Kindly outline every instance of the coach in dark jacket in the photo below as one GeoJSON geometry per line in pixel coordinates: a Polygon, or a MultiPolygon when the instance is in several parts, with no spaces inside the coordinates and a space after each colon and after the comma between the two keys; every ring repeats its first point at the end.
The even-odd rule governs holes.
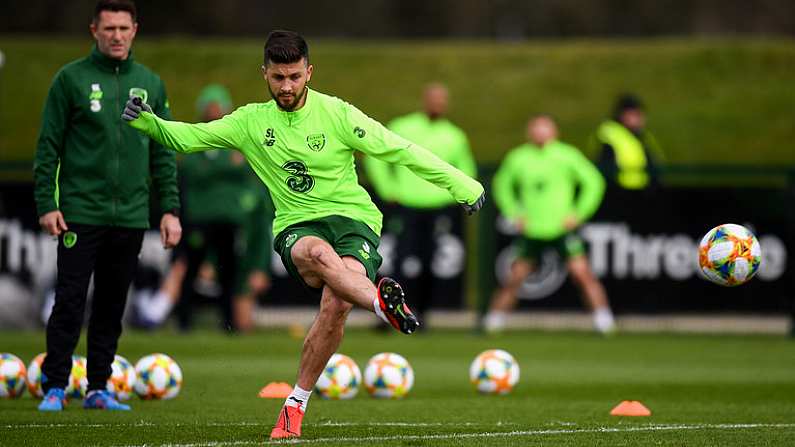
{"type": "Polygon", "coordinates": [[[42,367],[42,385],[46,395],[39,407],[41,411],[61,411],[65,399],[64,392],[70,372],[73,352],[79,339],[90,277],[93,272],[95,288],[87,337],[87,358],[88,394],[84,408],[129,409],[105,390],[121,331],[121,322],[128,290],[135,270],[145,230],[148,226],[150,185],[158,192],[162,216],[160,227],[163,246],[174,247],[181,235],[175,161],[172,153],[122,123],[120,115],[129,96],[139,96],[161,117],[170,118],[165,90],[159,77],[146,67],[134,61],[130,49],[137,30],[135,4],[130,0],[103,0],[98,2],[90,28],[97,43],[90,55],[66,65],[55,75],[45,105],[34,165],[35,199],[42,229],[59,238],[55,304],[47,326],[47,355],[42,367]]]}

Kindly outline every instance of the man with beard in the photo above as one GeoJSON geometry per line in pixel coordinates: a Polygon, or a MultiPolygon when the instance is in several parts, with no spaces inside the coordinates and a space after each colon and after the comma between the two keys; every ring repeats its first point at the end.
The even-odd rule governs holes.
{"type": "Polygon", "coordinates": [[[480,184],[426,150],[394,134],[350,104],[308,88],[313,70],[308,58],[308,47],[302,36],[290,31],[273,31],[265,44],[263,74],[273,101],[249,104],[214,122],[193,124],[165,121],[155,116],[138,100],[129,101],[123,115],[130,125],[167,146],[186,153],[210,149],[238,148],[271,193],[276,213],[274,224],[275,246],[291,276],[320,298],[320,310],[305,339],[294,390],[287,399],[271,435],[275,439],[301,436],[301,424],[312,389],[328,360],[341,343],[346,317],[354,305],[369,310],[401,332],[411,334],[420,324],[405,302],[404,294],[398,282],[383,277],[376,286],[373,282],[382,258],[377,253],[382,216],[358,181],[354,164],[354,150],[409,168],[419,176],[445,189],[471,214],[481,208],[485,191],[480,184]]]}

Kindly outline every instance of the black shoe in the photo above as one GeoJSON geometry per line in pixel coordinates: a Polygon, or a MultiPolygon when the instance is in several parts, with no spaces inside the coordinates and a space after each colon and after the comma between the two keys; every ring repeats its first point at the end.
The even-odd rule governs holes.
{"type": "Polygon", "coordinates": [[[378,300],[381,309],[388,319],[390,324],[395,328],[406,334],[412,334],[420,325],[419,321],[409,308],[405,301],[405,295],[400,285],[394,280],[390,278],[384,277],[377,283],[378,300]]]}

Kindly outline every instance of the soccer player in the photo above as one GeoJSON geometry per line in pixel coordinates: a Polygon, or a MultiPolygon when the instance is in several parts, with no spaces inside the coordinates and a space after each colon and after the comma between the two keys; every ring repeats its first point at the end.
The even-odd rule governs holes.
{"type": "Polygon", "coordinates": [[[135,128],[171,148],[186,153],[215,148],[235,148],[241,151],[271,194],[276,212],[274,223],[275,247],[291,276],[321,298],[319,312],[305,339],[294,390],[287,399],[271,435],[275,439],[301,436],[301,424],[312,389],[327,362],[342,340],[346,317],[354,305],[371,311],[400,331],[410,335],[420,324],[407,305],[401,286],[391,278],[382,278],[377,285],[372,284],[381,259],[377,251],[382,216],[358,181],[355,171],[353,152],[358,150],[386,161],[406,166],[421,177],[445,189],[471,214],[480,209],[484,200],[484,189],[479,183],[441,160],[428,151],[394,134],[350,104],[308,88],[313,71],[306,42],[299,34],[288,31],[273,31],[265,43],[263,72],[272,100],[265,103],[251,103],[215,122],[192,124],[167,121],[156,117],[141,100],[128,101],[123,117],[135,128]]]}
{"type": "Polygon", "coordinates": [[[120,404],[106,388],[122,327],[121,322],[129,287],[135,272],[145,230],[149,227],[149,179],[159,195],[162,214],[160,228],[163,245],[170,248],[177,244],[181,235],[175,161],[173,153],[124,126],[119,114],[129,96],[144,97],[157,114],[168,119],[170,114],[162,81],[155,73],[134,61],[130,49],[137,32],[135,4],[129,0],[102,0],[97,3],[90,29],[97,43],[90,55],[66,65],[56,74],[46,100],[34,164],[35,196],[40,226],[58,239],[57,275],[54,307],[48,321],[46,335],[47,355],[42,366],[42,384],[45,395],[38,409],[44,411],[62,411],[65,400],[64,392],[72,365],[72,355],[79,340],[90,279],[93,273],[95,287],[87,338],[87,358],[88,394],[82,406],[92,409],[129,410],[129,405],[120,404]]]}
{"type": "Polygon", "coordinates": [[[584,244],[574,230],[597,211],[605,189],[605,182],[597,169],[575,148],[557,140],[558,130],[555,122],[550,116],[540,115],[531,118],[528,124],[528,137],[530,142],[511,150],[502,163],[493,180],[494,197],[500,212],[512,222],[521,235],[517,240],[518,258],[512,265],[507,283],[494,293],[484,324],[487,332],[502,329],[506,315],[517,303],[516,292],[542,253],[548,249],[556,250],[566,262],[567,268],[593,314],[595,327],[599,332],[608,333],[616,329],[603,285],[593,273],[586,258],[584,244]]]}
{"type": "MultiPolygon", "coordinates": [[[[397,204],[391,216],[386,213],[387,231],[395,232],[398,240],[396,269],[401,284],[415,300],[417,314],[421,318],[433,302],[435,281],[432,267],[434,258],[440,255],[442,240],[449,238],[461,239],[461,218],[460,211],[448,192],[416,176],[408,168],[392,165],[372,157],[366,157],[365,164],[368,175],[380,198],[387,203],[393,202],[397,204]]],[[[388,128],[395,133],[432,151],[439,157],[473,178],[476,174],[476,167],[465,132],[446,118],[449,94],[445,86],[438,83],[430,83],[423,92],[423,110],[396,118],[389,123],[388,128]]],[[[463,256],[460,260],[462,267],[464,263],[463,256]]]]}

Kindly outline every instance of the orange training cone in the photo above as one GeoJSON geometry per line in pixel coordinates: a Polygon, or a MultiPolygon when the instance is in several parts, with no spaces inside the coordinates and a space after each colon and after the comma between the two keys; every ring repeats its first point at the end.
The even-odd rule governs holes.
{"type": "Polygon", "coordinates": [[[614,416],[651,416],[651,411],[639,401],[628,401],[623,401],[611,410],[610,414],[614,416]]]}
{"type": "Polygon", "coordinates": [[[271,382],[261,389],[257,397],[264,398],[287,398],[291,393],[293,389],[288,383],[284,382],[271,382]]]}

